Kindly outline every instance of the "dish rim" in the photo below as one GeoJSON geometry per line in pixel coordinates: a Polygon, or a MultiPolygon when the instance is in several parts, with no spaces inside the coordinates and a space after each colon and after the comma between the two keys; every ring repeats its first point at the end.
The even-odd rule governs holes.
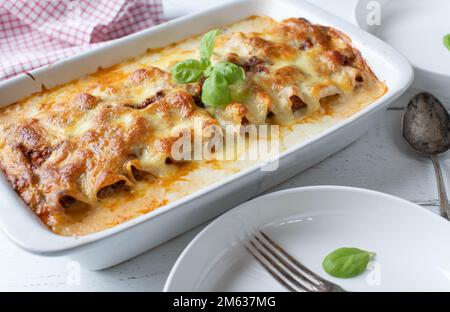
{"type": "MultiPolygon", "coordinates": [[[[306,1],[284,0],[238,0],[227,3],[220,4],[210,8],[175,19],[168,22],[119,39],[113,43],[115,49],[129,40],[141,36],[150,36],[156,34],[161,30],[170,26],[177,26],[182,27],[185,22],[212,13],[217,13],[223,9],[244,4],[249,5],[258,5],[265,4],[295,6],[301,8],[307,8],[308,13],[314,14],[327,19],[328,24],[341,30],[353,40],[359,41],[363,38],[364,44],[379,55],[387,56],[387,63],[393,66],[393,71],[400,74],[394,85],[387,86],[388,90],[384,95],[351,116],[327,129],[318,135],[295,146],[264,162],[245,169],[218,182],[201,189],[165,206],[112,227],[93,233],[81,236],[61,236],[48,229],[14,191],[3,175],[0,179],[0,193],[3,198],[3,203],[9,203],[17,207],[12,215],[0,210],[0,225],[4,232],[15,244],[32,253],[53,256],[57,256],[79,248],[84,247],[122,232],[167,213],[177,207],[202,197],[211,192],[259,170],[269,162],[277,159],[281,159],[323,139],[339,129],[348,127],[356,120],[381,109],[396,99],[411,85],[413,78],[413,70],[408,61],[399,53],[379,39],[343,20],[306,1]],[[24,228],[31,231],[21,231],[20,228],[24,228]],[[34,231],[33,235],[26,233],[34,231]]],[[[53,67],[61,66],[75,60],[110,48],[111,44],[90,50],[77,55],[37,69],[30,72],[32,74],[44,73],[53,67]]],[[[0,83],[0,89],[19,82],[27,76],[26,73],[0,83]]]]}

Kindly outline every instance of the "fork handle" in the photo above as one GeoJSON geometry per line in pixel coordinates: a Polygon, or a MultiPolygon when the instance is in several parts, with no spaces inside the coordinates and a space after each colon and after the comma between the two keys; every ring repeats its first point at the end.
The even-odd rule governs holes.
{"type": "Polygon", "coordinates": [[[450,214],[450,209],[446,192],[445,186],[439,161],[438,157],[432,154],[431,158],[434,168],[436,176],[437,185],[439,197],[440,207],[440,215],[448,220],[449,220],[450,214]]]}

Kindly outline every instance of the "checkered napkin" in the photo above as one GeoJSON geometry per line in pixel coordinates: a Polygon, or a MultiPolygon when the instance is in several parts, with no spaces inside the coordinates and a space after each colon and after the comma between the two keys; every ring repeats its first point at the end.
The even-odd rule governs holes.
{"type": "Polygon", "coordinates": [[[102,44],[106,41],[118,38],[163,22],[163,16],[161,0],[73,0],[0,0],[0,81],[19,74],[81,52],[102,44]]]}

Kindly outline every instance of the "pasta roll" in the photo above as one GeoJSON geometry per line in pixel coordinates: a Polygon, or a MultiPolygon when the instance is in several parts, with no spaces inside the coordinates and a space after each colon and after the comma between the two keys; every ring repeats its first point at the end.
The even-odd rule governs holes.
{"type": "Polygon", "coordinates": [[[108,172],[101,172],[101,174],[96,177],[90,196],[92,198],[94,197],[98,199],[103,199],[111,196],[117,193],[122,192],[128,192],[133,184],[126,176],[119,174],[108,172]]]}
{"type": "Polygon", "coordinates": [[[54,207],[60,208],[64,213],[69,214],[78,214],[84,211],[90,209],[91,205],[85,195],[81,192],[77,191],[73,189],[69,189],[56,193],[54,197],[54,207]]]}
{"type": "Polygon", "coordinates": [[[133,183],[134,182],[135,182],[143,180],[155,179],[156,178],[156,174],[151,171],[155,171],[156,170],[151,170],[148,168],[144,168],[140,160],[136,159],[131,159],[133,160],[129,160],[124,164],[124,168],[127,173],[127,175],[133,183]]]}

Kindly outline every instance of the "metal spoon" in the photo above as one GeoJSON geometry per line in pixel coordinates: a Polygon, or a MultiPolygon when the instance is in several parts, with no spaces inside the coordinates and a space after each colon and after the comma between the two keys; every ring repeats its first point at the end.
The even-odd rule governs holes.
{"type": "Polygon", "coordinates": [[[443,218],[450,219],[450,209],[438,157],[438,155],[447,151],[450,147],[450,141],[448,132],[450,117],[447,111],[438,99],[429,93],[420,93],[413,97],[407,106],[404,113],[403,120],[403,136],[410,146],[417,152],[430,157],[433,163],[435,169],[440,205],[440,213],[443,218]]]}

